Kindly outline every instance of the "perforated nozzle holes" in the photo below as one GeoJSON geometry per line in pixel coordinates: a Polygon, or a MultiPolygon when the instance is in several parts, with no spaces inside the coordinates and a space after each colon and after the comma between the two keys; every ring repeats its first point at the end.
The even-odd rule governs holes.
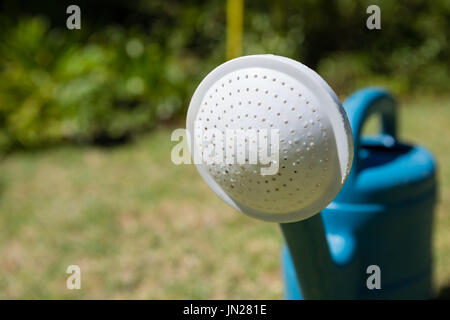
{"type": "Polygon", "coordinates": [[[187,119],[187,128],[191,140],[189,146],[200,174],[212,189],[231,206],[251,216],[269,221],[290,222],[305,219],[319,212],[331,202],[343,185],[351,167],[353,152],[351,129],[344,111],[334,92],[317,73],[298,62],[287,58],[271,55],[255,55],[242,57],[226,62],[212,71],[201,83],[194,94],[190,104],[187,119]]]}

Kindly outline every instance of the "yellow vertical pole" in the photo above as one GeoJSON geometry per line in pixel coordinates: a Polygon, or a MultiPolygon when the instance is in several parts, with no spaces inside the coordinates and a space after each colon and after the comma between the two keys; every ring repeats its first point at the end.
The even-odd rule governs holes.
{"type": "Polygon", "coordinates": [[[226,55],[228,60],[235,58],[242,55],[242,44],[243,22],[243,15],[244,5],[243,0],[227,0],[227,34],[226,55]]]}

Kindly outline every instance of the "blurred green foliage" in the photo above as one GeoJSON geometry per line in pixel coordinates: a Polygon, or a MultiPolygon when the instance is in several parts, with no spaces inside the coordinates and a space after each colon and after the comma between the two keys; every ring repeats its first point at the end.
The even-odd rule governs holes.
{"type": "MultiPolygon", "coordinates": [[[[160,122],[185,113],[192,93],[202,78],[225,58],[225,2],[217,0],[209,1],[142,0],[134,2],[116,0],[94,4],[81,1],[82,31],[70,31],[65,28],[65,9],[70,3],[60,2],[54,5],[47,1],[29,6],[6,1],[0,17],[0,150],[8,150],[15,147],[37,147],[66,140],[78,142],[98,142],[122,139],[151,128],[160,122]]],[[[346,94],[363,85],[383,85],[400,94],[420,91],[449,92],[450,46],[448,38],[450,27],[450,2],[446,0],[411,0],[406,3],[387,1],[318,0],[249,1],[245,3],[244,29],[244,54],[273,53],[294,58],[317,70],[339,94],[346,94]],[[367,30],[366,25],[366,7],[371,4],[378,4],[381,8],[382,30],[367,30]]]]}
{"type": "Polygon", "coordinates": [[[111,26],[92,34],[87,41],[80,41],[73,33],[58,29],[52,30],[44,17],[25,18],[2,35],[0,85],[0,149],[18,146],[32,147],[59,141],[63,139],[82,142],[109,139],[119,139],[154,126],[157,120],[165,120],[180,112],[194,83],[192,72],[196,70],[188,67],[195,64],[167,53],[144,33],[111,26]]]}

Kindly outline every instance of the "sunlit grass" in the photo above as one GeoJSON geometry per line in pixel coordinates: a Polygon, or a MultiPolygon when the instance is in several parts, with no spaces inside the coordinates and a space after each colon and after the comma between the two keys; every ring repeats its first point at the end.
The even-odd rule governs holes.
{"type": "MultiPolygon", "coordinates": [[[[281,238],[277,225],[254,220],[232,210],[212,193],[199,176],[193,166],[175,166],[170,160],[171,142],[169,129],[159,129],[130,143],[112,148],[63,146],[43,151],[14,153],[0,162],[0,288],[0,298],[135,298],[139,299],[186,298],[233,298],[278,299],[283,296],[279,262],[281,238]],[[65,286],[67,265],[78,264],[82,271],[82,289],[70,291],[65,286]]],[[[425,145],[436,155],[439,163],[440,199],[435,226],[435,262],[436,280],[439,287],[450,285],[450,218],[449,214],[450,196],[450,99],[421,98],[402,102],[400,113],[400,136],[406,140],[425,145]]]]}
{"type": "Polygon", "coordinates": [[[450,99],[428,98],[429,99],[419,98],[416,100],[405,101],[400,112],[400,133],[403,138],[408,141],[422,144],[432,151],[437,158],[438,166],[439,194],[439,204],[437,208],[435,224],[434,246],[435,277],[438,289],[450,286],[450,194],[450,99]]]}

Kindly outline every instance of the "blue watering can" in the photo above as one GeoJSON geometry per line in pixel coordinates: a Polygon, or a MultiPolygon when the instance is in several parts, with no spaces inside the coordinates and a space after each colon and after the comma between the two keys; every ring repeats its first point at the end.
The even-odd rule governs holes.
{"type": "Polygon", "coordinates": [[[436,167],[434,158],[430,152],[421,146],[409,145],[398,141],[396,129],[396,102],[388,92],[377,88],[367,88],[356,92],[345,101],[344,106],[352,127],[355,153],[353,166],[349,178],[333,202],[319,214],[300,222],[281,224],[286,243],[282,251],[282,269],[285,287],[285,298],[290,299],[425,299],[433,297],[432,274],[432,233],[433,213],[437,197],[436,167]],[[360,137],[365,120],[377,113],[381,118],[381,133],[371,137],[360,137]],[[367,285],[367,279],[371,276],[370,265],[379,268],[380,288],[374,288],[367,285]]]}

